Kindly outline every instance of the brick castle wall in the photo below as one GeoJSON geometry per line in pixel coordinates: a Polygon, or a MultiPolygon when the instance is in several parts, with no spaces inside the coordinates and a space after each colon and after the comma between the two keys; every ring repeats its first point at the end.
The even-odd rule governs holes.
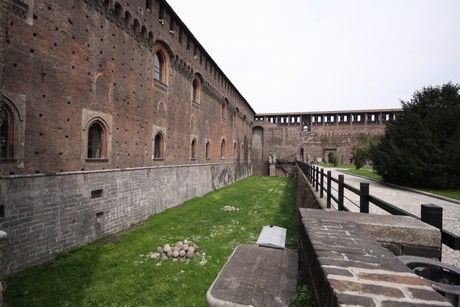
{"type": "Polygon", "coordinates": [[[2,31],[8,33],[7,41],[3,42],[4,36],[0,35],[0,54],[4,68],[4,99],[10,101],[10,105],[20,110],[16,120],[24,128],[24,135],[17,140],[18,149],[14,154],[14,159],[0,162],[0,175],[157,166],[196,163],[219,163],[221,159],[221,143],[225,140],[225,158],[242,157],[250,150],[252,132],[250,126],[254,118],[254,111],[168,4],[163,1],[152,1],[153,5],[148,11],[145,1],[82,1],[13,0],[1,23],[2,31]],[[107,122],[107,159],[96,161],[87,160],[86,137],[88,119],[99,117],[107,122]],[[161,49],[165,56],[165,84],[154,81],[154,53],[161,49]],[[164,159],[153,159],[154,137],[159,130],[164,134],[164,159]],[[199,103],[192,103],[192,78],[201,79],[199,103]],[[24,14],[17,14],[13,3],[33,3],[24,14]],[[191,142],[196,138],[196,159],[190,160],[191,142]],[[206,142],[210,142],[210,155],[205,157],[206,142]]]}
{"type": "MultiPolygon", "coordinates": [[[[307,128],[299,124],[286,124],[272,123],[265,120],[255,121],[254,138],[258,142],[253,142],[254,160],[254,173],[262,175],[268,175],[268,167],[269,155],[274,153],[278,162],[292,162],[296,160],[308,162],[326,162],[328,153],[331,152],[337,154],[338,162],[347,164],[351,162],[351,154],[353,145],[357,144],[361,134],[366,135],[370,137],[383,134],[386,125],[382,122],[378,123],[354,125],[349,124],[319,125],[312,125],[307,128]]],[[[291,168],[287,168],[279,164],[277,167],[277,175],[285,175],[292,172],[291,168]]],[[[355,112],[365,114],[367,111],[359,111],[355,112]]]]}
{"type": "Polygon", "coordinates": [[[151,1],[151,8],[144,0],[77,0],[73,1],[11,0],[0,3],[0,97],[14,116],[14,148],[12,156],[0,159],[0,229],[9,235],[0,241],[1,273],[10,273],[50,260],[59,252],[94,240],[143,220],[152,215],[252,174],[250,157],[254,112],[251,107],[166,1],[151,1]],[[102,145],[105,154],[99,159],[88,159],[88,128],[93,118],[105,122],[102,145]],[[164,62],[161,82],[154,79],[154,58],[157,51],[162,52],[164,62]],[[155,137],[161,131],[162,137],[162,157],[154,157],[155,137]],[[192,80],[199,80],[199,96],[192,97],[192,80]],[[192,156],[192,142],[196,151],[192,156]]]}

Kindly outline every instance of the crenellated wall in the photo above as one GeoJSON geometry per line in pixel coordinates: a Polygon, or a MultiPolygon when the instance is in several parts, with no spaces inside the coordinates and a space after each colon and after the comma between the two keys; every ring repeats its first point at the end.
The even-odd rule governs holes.
{"type": "Polygon", "coordinates": [[[151,8],[147,10],[147,1],[80,0],[74,1],[10,0],[1,26],[6,38],[3,52],[0,40],[0,56],[4,54],[2,100],[10,109],[15,118],[14,147],[9,157],[0,162],[0,175],[141,167],[195,163],[217,163],[221,161],[247,160],[251,148],[252,132],[250,126],[255,117],[252,108],[172,9],[165,1],[151,1],[151,8]],[[87,136],[90,123],[96,119],[104,124],[104,159],[87,159],[87,136]],[[161,81],[155,79],[155,56],[156,52],[162,52],[164,64],[161,81]],[[164,152],[160,159],[154,158],[154,137],[161,132],[164,152]],[[198,96],[192,98],[192,85],[195,79],[199,81],[198,96]],[[195,139],[195,153],[193,157],[190,150],[195,139]],[[23,5],[24,12],[18,11],[17,5],[23,5]]]}
{"type": "MultiPolygon", "coordinates": [[[[339,163],[351,163],[351,153],[353,145],[357,144],[361,135],[365,135],[370,137],[383,134],[386,122],[393,119],[400,110],[395,108],[385,110],[364,110],[346,111],[279,114],[257,114],[254,123],[253,155],[254,173],[267,175],[269,155],[274,154],[277,160],[283,162],[292,162],[296,160],[318,163],[327,162],[329,153],[334,153],[337,157],[339,163]]],[[[291,173],[291,168],[287,169],[278,163],[277,174],[284,175],[291,173]]]]}

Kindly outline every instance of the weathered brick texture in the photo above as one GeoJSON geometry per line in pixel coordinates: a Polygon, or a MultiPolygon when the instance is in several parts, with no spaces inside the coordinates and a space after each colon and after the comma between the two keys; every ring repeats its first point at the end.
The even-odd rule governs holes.
{"type": "MultiPolygon", "coordinates": [[[[3,94],[13,107],[22,106],[22,114],[17,114],[16,122],[22,122],[25,130],[24,136],[16,141],[24,147],[15,151],[13,159],[1,161],[0,175],[84,170],[111,169],[197,163],[219,163],[221,159],[221,143],[225,140],[225,160],[247,160],[251,148],[252,132],[250,127],[255,112],[165,1],[154,1],[151,11],[146,10],[145,1],[102,1],[98,0],[52,1],[35,0],[27,13],[33,15],[31,22],[9,9],[2,16],[0,39],[0,57],[4,70],[3,74],[4,88],[3,94]],[[107,155],[99,161],[87,161],[87,120],[98,116],[107,122],[107,155]],[[165,55],[165,84],[154,81],[154,53],[161,49],[165,55]],[[164,156],[160,159],[153,159],[154,137],[159,130],[164,134],[164,156]],[[191,97],[193,77],[201,81],[199,101],[194,103],[191,97]],[[196,158],[191,160],[191,141],[196,138],[196,158]],[[206,157],[206,142],[210,142],[210,154],[206,157]],[[7,31],[8,39],[4,42],[4,36],[7,31]],[[161,13],[163,22],[159,23],[161,13]]],[[[10,3],[22,3],[28,1],[16,0],[10,3]]],[[[7,5],[2,1],[1,8],[7,5]]]]}
{"type": "Polygon", "coordinates": [[[396,256],[382,246],[373,238],[353,223],[329,219],[319,219],[309,213],[318,209],[300,209],[299,249],[300,267],[300,282],[308,283],[314,292],[317,306],[452,306],[441,294],[435,291],[428,282],[410,271],[396,256]]]}
{"type": "Polygon", "coordinates": [[[118,170],[66,173],[49,176],[41,175],[17,176],[17,178],[0,179],[0,203],[5,205],[5,218],[0,218],[0,228],[8,233],[8,237],[0,240],[0,252],[1,260],[0,273],[11,273],[53,259],[58,252],[95,240],[103,236],[126,228],[168,208],[173,207],[191,198],[200,196],[250,175],[250,169],[248,165],[229,163],[227,164],[215,164],[131,169],[127,170],[118,170]]]}

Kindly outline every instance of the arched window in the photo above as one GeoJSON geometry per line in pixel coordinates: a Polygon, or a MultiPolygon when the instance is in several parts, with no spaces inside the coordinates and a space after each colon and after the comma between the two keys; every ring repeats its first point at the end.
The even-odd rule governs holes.
{"type": "Polygon", "coordinates": [[[190,157],[193,161],[194,160],[196,159],[196,139],[193,139],[191,143],[191,146],[190,157]]]}
{"type": "Polygon", "coordinates": [[[192,85],[192,102],[198,104],[200,103],[200,96],[201,86],[200,81],[196,76],[193,80],[192,85]]]}
{"type": "Polygon", "coordinates": [[[90,159],[99,159],[104,157],[104,132],[103,128],[100,123],[96,121],[96,122],[92,123],[89,128],[88,131],[88,147],[87,158],[90,159]]]}
{"type": "Polygon", "coordinates": [[[210,144],[209,140],[206,144],[206,159],[209,160],[210,158],[211,152],[210,154],[211,148],[210,149],[210,144]]]}
{"type": "Polygon", "coordinates": [[[161,50],[159,50],[155,52],[154,59],[154,79],[164,84],[167,84],[166,75],[167,75],[166,68],[166,58],[161,50]]]}
{"type": "Polygon", "coordinates": [[[14,156],[13,148],[14,150],[14,118],[10,111],[5,104],[0,106],[0,159],[12,159],[14,156]]]}
{"type": "Polygon", "coordinates": [[[235,159],[235,161],[238,157],[237,144],[238,143],[234,142],[233,147],[233,159],[235,159]]]}
{"type": "Polygon", "coordinates": [[[225,139],[222,139],[221,146],[221,159],[225,159],[226,153],[225,143],[225,139]]]}
{"type": "Polygon", "coordinates": [[[164,138],[162,133],[160,132],[158,132],[155,137],[154,140],[154,151],[153,153],[154,159],[164,159],[164,138]]]}

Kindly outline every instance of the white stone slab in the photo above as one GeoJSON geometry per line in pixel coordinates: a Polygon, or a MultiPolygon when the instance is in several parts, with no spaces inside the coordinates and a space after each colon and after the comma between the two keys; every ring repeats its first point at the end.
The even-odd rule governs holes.
{"type": "Polygon", "coordinates": [[[257,245],[261,246],[281,249],[285,249],[286,233],[286,229],[281,227],[274,226],[270,225],[272,226],[263,226],[262,230],[256,243],[257,245]]]}

